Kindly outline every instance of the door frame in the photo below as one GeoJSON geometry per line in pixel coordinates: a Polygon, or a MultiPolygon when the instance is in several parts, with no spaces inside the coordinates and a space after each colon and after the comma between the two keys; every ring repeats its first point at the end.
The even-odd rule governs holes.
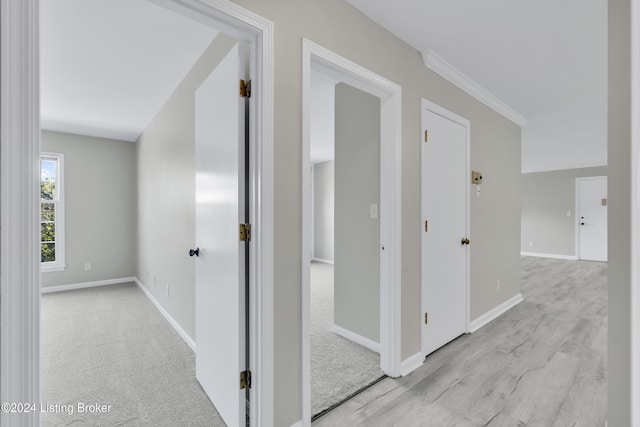
{"type": "Polygon", "coordinates": [[[579,261],[580,259],[580,228],[579,223],[580,209],[579,186],[579,182],[600,179],[607,179],[607,185],[608,181],[607,176],[593,176],[589,177],[579,177],[575,179],[575,204],[574,209],[575,217],[575,226],[574,224],[575,232],[575,259],[579,261]]]}
{"type": "MultiPolygon", "coordinates": [[[[0,292],[2,296],[0,304],[0,399],[4,402],[40,402],[40,263],[38,239],[39,197],[38,189],[40,145],[39,79],[39,0],[0,0],[0,198],[2,202],[0,208],[0,292]]],[[[249,166],[252,243],[250,247],[250,344],[252,349],[250,357],[253,383],[250,393],[251,426],[269,426],[273,424],[273,89],[274,26],[272,22],[228,0],[147,0],[215,27],[251,45],[251,76],[254,80],[250,124],[250,161],[249,166]]],[[[36,412],[14,416],[0,412],[0,423],[4,426],[40,426],[40,413],[36,412]]]]}
{"type": "MultiPolygon", "coordinates": [[[[422,97],[420,115],[421,129],[424,129],[424,124],[422,120],[422,113],[426,110],[452,121],[464,127],[466,131],[465,155],[465,166],[466,218],[466,234],[468,239],[472,241],[470,220],[471,214],[470,206],[471,204],[470,181],[471,177],[470,154],[470,138],[471,132],[470,128],[471,124],[469,120],[447,109],[422,97]]],[[[471,332],[470,323],[470,267],[471,249],[469,246],[465,252],[466,256],[466,272],[465,331],[467,333],[471,332]]],[[[420,269],[421,309],[421,313],[426,313],[426,308],[422,298],[425,274],[422,265],[420,269]]],[[[425,326],[421,316],[420,321],[420,340],[421,344],[420,349],[423,358],[427,356],[425,347],[425,343],[422,338],[425,326]]],[[[426,173],[421,160],[421,183],[423,182],[426,173]]],[[[423,134],[421,130],[420,137],[421,155],[424,148],[423,134]]],[[[425,232],[421,230],[421,251],[426,236],[425,232]]],[[[425,214],[421,209],[421,220],[424,220],[425,214]]]]}
{"type": "Polygon", "coordinates": [[[310,378],[310,272],[311,235],[310,152],[310,130],[311,68],[320,68],[323,72],[381,99],[381,153],[380,244],[385,247],[380,256],[380,352],[381,368],[385,374],[394,377],[400,376],[401,354],[401,236],[401,107],[401,86],[304,37],[302,43],[302,228],[301,247],[302,251],[301,280],[302,326],[301,330],[302,384],[302,425],[309,426],[311,419],[310,378]]]}

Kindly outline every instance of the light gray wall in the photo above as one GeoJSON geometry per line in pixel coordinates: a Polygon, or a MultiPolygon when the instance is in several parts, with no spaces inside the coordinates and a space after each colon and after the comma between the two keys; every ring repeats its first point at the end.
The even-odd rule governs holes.
{"type": "Polygon", "coordinates": [[[195,245],[195,182],[194,95],[197,88],[236,43],[232,38],[219,34],[188,73],[136,143],[138,164],[138,255],[137,276],[165,309],[191,337],[195,339],[195,260],[187,255],[187,251],[195,245]],[[169,297],[166,292],[166,285],[170,286],[169,297]]]}
{"type": "Polygon", "coordinates": [[[315,164],[313,169],[314,173],[313,179],[314,191],[314,258],[330,261],[334,261],[334,202],[335,198],[334,191],[334,161],[328,161],[315,164]]]}
{"type": "Polygon", "coordinates": [[[274,172],[274,228],[274,382],[275,426],[288,426],[301,419],[301,288],[301,137],[302,37],[307,38],[397,83],[402,86],[402,266],[401,300],[402,312],[402,358],[406,359],[420,350],[420,190],[420,98],[425,97],[471,121],[471,168],[483,172],[482,198],[471,198],[471,318],[476,318],[520,292],[520,151],[521,131],[519,127],[426,68],[419,53],[414,49],[341,0],[258,1],[252,0],[234,0],[238,4],[272,21],[275,26],[274,172]],[[503,285],[498,293],[495,284],[498,277],[503,285]]]}
{"type": "Polygon", "coordinates": [[[334,324],[379,343],[380,247],[380,219],[370,219],[370,204],[380,204],[380,99],[347,85],[341,83],[336,85],[335,94],[335,248],[334,275],[334,324]]]}
{"type": "Polygon", "coordinates": [[[576,223],[575,188],[575,180],[580,177],[607,176],[607,166],[599,167],[528,173],[522,175],[522,220],[521,251],[536,253],[575,256],[575,227],[576,223]],[[571,211],[571,216],[567,216],[567,211],[571,211]],[[529,245],[532,240],[534,245],[529,245]]]}
{"type": "Polygon", "coordinates": [[[631,225],[631,111],[630,107],[631,77],[631,9],[629,0],[608,0],[608,163],[609,167],[608,184],[608,340],[608,426],[631,426],[631,345],[631,241],[630,237],[631,225]]]}
{"type": "Polygon", "coordinates": [[[121,278],[134,276],[136,257],[136,184],[135,145],[129,142],[48,131],[42,131],[42,151],[64,154],[65,250],[65,270],[60,272],[47,272],[42,274],[41,285],[45,287],[121,278]],[[84,263],[92,263],[91,271],[84,271],[84,263]]]}

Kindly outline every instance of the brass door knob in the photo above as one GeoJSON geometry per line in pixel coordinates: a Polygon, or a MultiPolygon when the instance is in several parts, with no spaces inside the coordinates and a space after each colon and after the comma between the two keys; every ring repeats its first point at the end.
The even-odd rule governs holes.
{"type": "Polygon", "coordinates": [[[470,241],[468,240],[470,239],[464,238],[461,239],[461,244],[464,245],[469,245],[470,241]]]}

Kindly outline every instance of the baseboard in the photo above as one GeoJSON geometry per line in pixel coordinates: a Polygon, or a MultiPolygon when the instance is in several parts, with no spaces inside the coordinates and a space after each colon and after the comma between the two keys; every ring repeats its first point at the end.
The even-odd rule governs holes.
{"type": "Polygon", "coordinates": [[[377,353],[380,353],[380,344],[373,341],[356,333],[341,327],[334,324],[330,327],[330,331],[345,338],[363,346],[377,353]]]}
{"type": "Polygon", "coordinates": [[[135,277],[124,277],[126,278],[121,278],[79,283],[66,285],[55,286],[45,287],[41,287],[41,293],[44,294],[73,290],[88,288],[132,282],[136,281],[135,277]]]}
{"type": "Polygon", "coordinates": [[[472,321],[470,325],[470,331],[471,333],[475,332],[512,308],[524,300],[522,294],[518,293],[517,295],[504,302],[498,306],[479,317],[472,321]]]}
{"type": "Polygon", "coordinates": [[[571,260],[576,260],[579,259],[575,256],[570,255],[550,254],[546,253],[528,252],[521,252],[520,255],[523,256],[535,257],[550,258],[556,259],[571,260]]]}
{"type": "Polygon", "coordinates": [[[301,427],[303,426],[303,422],[300,420],[296,422],[289,427],[301,427]]]}
{"type": "Polygon", "coordinates": [[[401,362],[401,375],[404,377],[418,368],[424,363],[425,357],[420,351],[401,362]]]}
{"type": "Polygon", "coordinates": [[[317,262],[322,263],[334,265],[334,261],[332,260],[328,260],[314,257],[312,260],[313,262],[317,262]]]}
{"type": "Polygon", "coordinates": [[[168,312],[164,308],[150,291],[135,277],[135,282],[142,291],[156,308],[163,316],[185,342],[192,350],[195,354],[196,350],[196,344],[194,340],[188,335],[168,312]]]}

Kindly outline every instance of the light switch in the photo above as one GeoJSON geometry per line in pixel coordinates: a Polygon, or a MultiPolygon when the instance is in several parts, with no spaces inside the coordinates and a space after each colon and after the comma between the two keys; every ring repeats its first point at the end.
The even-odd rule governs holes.
{"type": "Polygon", "coordinates": [[[370,219],[377,219],[378,217],[378,205],[376,204],[370,204],[370,219]]]}
{"type": "Polygon", "coordinates": [[[572,216],[572,212],[571,211],[567,211],[566,214],[567,217],[571,217],[572,216]]]}

